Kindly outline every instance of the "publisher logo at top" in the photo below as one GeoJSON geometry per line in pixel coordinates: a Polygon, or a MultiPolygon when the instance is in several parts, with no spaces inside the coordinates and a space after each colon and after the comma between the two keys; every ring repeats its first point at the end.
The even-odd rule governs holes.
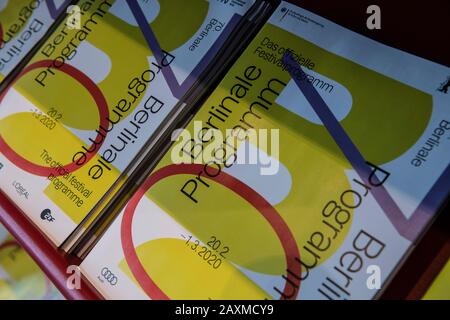
{"type": "Polygon", "coordinates": [[[313,24],[322,28],[324,28],[324,25],[306,16],[301,13],[294,10],[284,7],[280,10],[282,14],[280,21],[283,21],[286,17],[290,17],[295,19],[302,23],[313,24]]]}

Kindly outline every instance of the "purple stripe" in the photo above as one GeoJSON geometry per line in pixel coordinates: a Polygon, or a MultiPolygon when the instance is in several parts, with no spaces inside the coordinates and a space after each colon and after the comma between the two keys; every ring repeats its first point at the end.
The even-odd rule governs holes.
{"type": "MultiPolygon", "coordinates": [[[[446,170],[436,182],[426,196],[412,215],[410,219],[407,219],[397,204],[383,185],[371,189],[371,192],[377,202],[400,235],[413,242],[418,235],[419,235],[426,223],[428,223],[435,212],[447,196],[449,188],[450,174],[450,166],[447,166],[446,170]]],[[[288,51],[283,58],[284,63],[288,66],[288,70],[294,81],[302,92],[328,131],[338,146],[362,180],[369,185],[369,178],[372,170],[356,146],[335,117],[326,103],[310,82],[302,80],[295,76],[294,71],[299,71],[304,76],[305,74],[302,68],[292,56],[288,51]]],[[[375,185],[380,182],[374,174],[371,178],[375,185]]]]}
{"type": "MultiPolygon", "coordinates": [[[[180,86],[171,67],[169,66],[162,68],[162,73],[174,97],[180,100],[191,87],[201,74],[212,61],[224,43],[231,32],[236,26],[242,17],[235,13],[227,25],[223,30],[219,37],[180,86]]],[[[162,66],[164,55],[163,51],[158,41],[141,8],[136,0],[127,0],[128,5],[130,8],[146,40],[150,49],[153,53],[158,64],[162,66]]]]}
{"type": "Polygon", "coordinates": [[[67,5],[71,2],[71,0],[67,0],[57,9],[56,10],[56,6],[53,0],[46,0],[46,5],[47,3],[48,10],[52,19],[56,20],[63,11],[67,5]]]}

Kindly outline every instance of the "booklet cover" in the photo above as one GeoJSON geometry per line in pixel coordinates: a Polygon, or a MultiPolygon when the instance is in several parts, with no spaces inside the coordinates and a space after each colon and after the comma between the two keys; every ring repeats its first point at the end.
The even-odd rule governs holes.
{"type": "Polygon", "coordinates": [[[252,4],[252,0],[223,2],[199,0],[102,1],[85,0],[78,2],[78,20],[70,28],[62,23],[45,43],[9,88],[0,96],[0,187],[56,245],[60,245],[92,209],[130,163],[134,157],[176,105],[186,89],[194,84],[199,74],[212,59],[220,46],[252,4]]]}
{"type": "Polygon", "coordinates": [[[448,84],[450,68],[423,59],[373,41],[289,3],[283,2],[185,130],[180,132],[174,145],[82,264],[82,271],[106,298],[197,299],[368,299],[376,296],[436,213],[449,191],[450,129],[448,84]]]}
{"type": "Polygon", "coordinates": [[[59,300],[64,298],[58,291],[51,282],[44,274],[34,262],[6,230],[0,224],[0,300],[59,300]]]}
{"type": "Polygon", "coordinates": [[[19,63],[38,41],[42,38],[59,14],[62,12],[56,8],[64,8],[68,1],[60,0],[56,1],[34,0],[13,0],[15,1],[2,0],[0,3],[0,81],[2,81],[19,63]]]}

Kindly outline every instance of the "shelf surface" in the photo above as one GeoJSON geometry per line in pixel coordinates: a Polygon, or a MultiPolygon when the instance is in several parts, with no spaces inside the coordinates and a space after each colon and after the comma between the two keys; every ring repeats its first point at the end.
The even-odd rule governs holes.
{"type": "Polygon", "coordinates": [[[101,299],[101,297],[85,279],[81,279],[81,288],[78,290],[72,290],[67,287],[67,281],[70,274],[66,272],[69,265],[78,265],[78,261],[65,256],[64,253],[50,243],[49,241],[21,211],[13,204],[9,200],[4,194],[0,192],[0,221],[15,238],[20,245],[24,248],[46,275],[63,295],[66,299],[75,300],[90,300],[101,299]]]}

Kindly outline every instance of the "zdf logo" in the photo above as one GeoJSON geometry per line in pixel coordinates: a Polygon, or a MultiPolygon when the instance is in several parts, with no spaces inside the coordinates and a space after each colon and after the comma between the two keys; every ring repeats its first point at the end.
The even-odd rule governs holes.
{"type": "Polygon", "coordinates": [[[81,288],[81,272],[79,267],[75,265],[70,265],[66,270],[66,274],[69,275],[66,282],[66,285],[69,290],[80,290],[81,288]]]}

